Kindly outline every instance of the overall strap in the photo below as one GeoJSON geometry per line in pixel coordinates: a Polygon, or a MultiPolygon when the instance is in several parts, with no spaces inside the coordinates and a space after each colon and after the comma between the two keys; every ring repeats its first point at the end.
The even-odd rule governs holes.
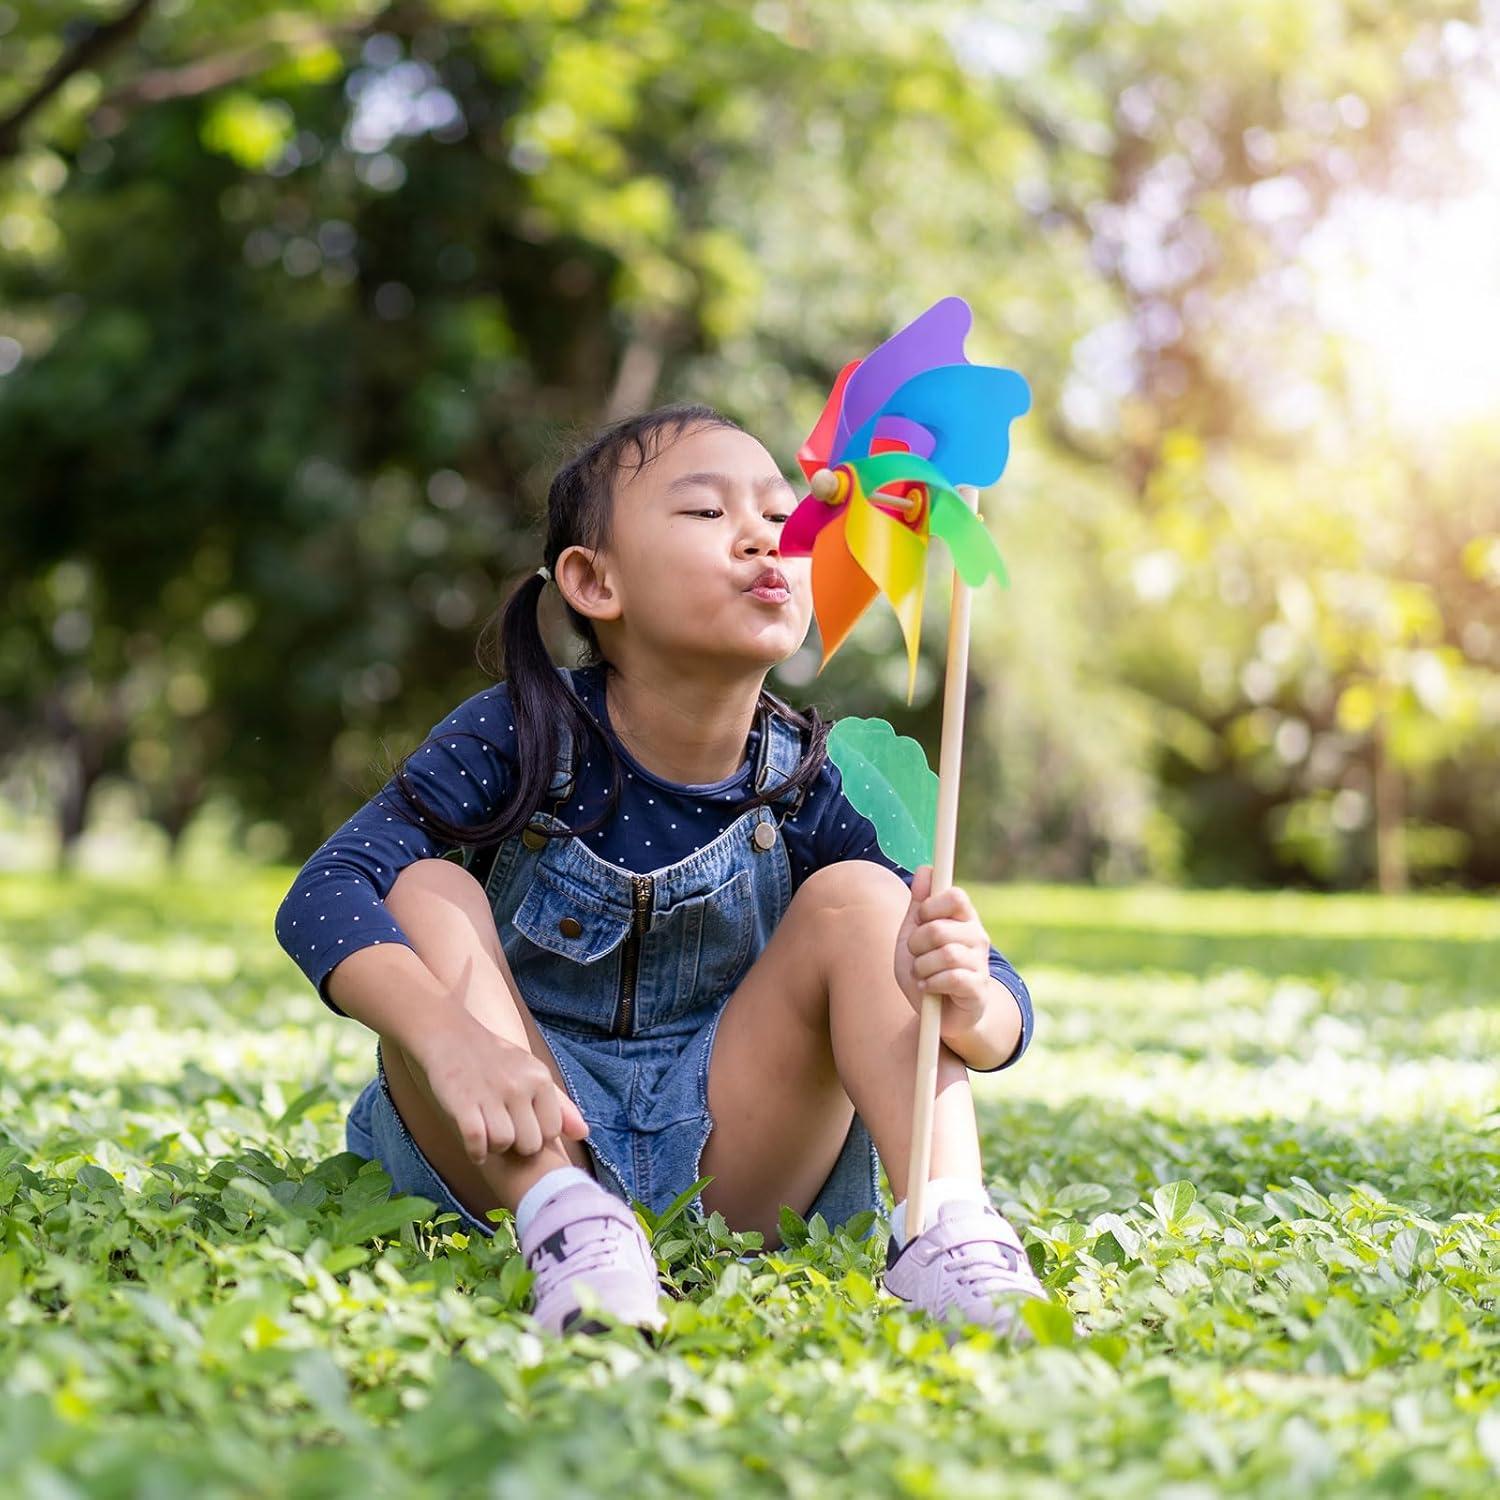
{"type": "MultiPolygon", "coordinates": [[[[802,758],[803,743],[801,734],[793,724],[769,708],[763,708],[761,714],[761,733],[752,788],[758,793],[788,780],[802,758]]],[[[806,788],[796,788],[774,797],[775,805],[785,805],[787,815],[795,814],[801,806],[806,788]]]]}
{"type": "MultiPolygon", "coordinates": [[[[763,706],[760,713],[760,733],[752,785],[756,793],[778,785],[788,779],[802,759],[803,743],[801,734],[796,727],[780,715],[763,706]]],[[[570,733],[562,732],[547,795],[555,802],[572,797],[574,782],[574,747],[570,733]]],[[[796,788],[773,799],[777,805],[785,805],[789,814],[798,811],[805,796],[805,788],[796,788]]],[[[555,667],[569,691],[573,691],[568,668],[555,667]]]]}
{"type": "MultiPolygon", "coordinates": [[[[547,794],[554,802],[571,798],[574,782],[573,764],[574,750],[571,729],[565,722],[559,724],[559,745],[547,794]]],[[[574,693],[569,668],[554,666],[568,692],[574,693]]]]}
{"type": "MultiPolygon", "coordinates": [[[[560,723],[560,743],[547,793],[554,807],[571,796],[573,789],[573,745],[570,731],[566,725],[560,723]]],[[[456,852],[459,860],[484,886],[487,882],[496,862],[501,846],[498,842],[481,846],[461,844],[456,852]]],[[[565,687],[572,691],[571,682],[566,668],[554,667],[562,678],[565,687]]]]}

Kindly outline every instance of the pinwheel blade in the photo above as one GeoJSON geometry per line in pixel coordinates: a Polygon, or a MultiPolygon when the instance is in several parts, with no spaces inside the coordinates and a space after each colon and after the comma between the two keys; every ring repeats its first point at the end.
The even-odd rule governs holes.
{"type": "Polygon", "coordinates": [[[806,478],[811,479],[818,469],[827,466],[834,445],[839,416],[848,382],[862,361],[854,360],[845,365],[836,380],[817,423],[797,455],[799,464],[806,478]]]}
{"type": "Polygon", "coordinates": [[[945,365],[921,371],[908,380],[859,426],[833,455],[835,462],[865,458],[882,420],[897,416],[915,422],[933,434],[935,440],[929,458],[950,484],[964,483],[983,488],[999,480],[1009,458],[1009,423],[1030,409],[1030,387],[1017,372],[999,367],[964,364],[945,365]]]}
{"type": "Polygon", "coordinates": [[[783,525],[779,540],[779,546],[782,553],[789,556],[812,556],[817,538],[840,512],[840,508],[826,504],[813,495],[808,495],[801,500],[783,525]]]}
{"type": "Polygon", "coordinates": [[[952,295],[937,302],[871,352],[846,384],[831,457],[841,458],[849,435],[875,416],[896,390],[918,373],[930,367],[965,362],[963,346],[973,318],[966,300],[952,295]]]}
{"type": "Polygon", "coordinates": [[[846,638],[855,623],[878,593],[877,585],[867,576],[850,552],[845,535],[846,509],[833,514],[833,520],[819,532],[812,548],[812,580],[814,609],[822,642],[821,671],[846,638]]]}
{"type": "Polygon", "coordinates": [[[1009,587],[1008,573],[996,543],[976,514],[957,496],[950,492],[940,492],[934,495],[930,516],[931,533],[944,539],[955,567],[968,587],[977,588],[993,575],[1003,587],[1009,587]]]}
{"type": "Polygon", "coordinates": [[[919,531],[913,531],[900,519],[881,510],[866,497],[856,481],[843,521],[848,550],[868,577],[885,594],[897,615],[908,649],[908,703],[913,695],[919,647],[927,545],[925,505],[919,531]]]}

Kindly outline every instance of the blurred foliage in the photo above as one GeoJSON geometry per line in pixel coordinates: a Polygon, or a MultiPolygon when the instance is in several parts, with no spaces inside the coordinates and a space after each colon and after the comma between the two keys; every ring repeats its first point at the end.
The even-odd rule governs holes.
{"type": "MultiPolygon", "coordinates": [[[[1500,880],[1500,505],[1487,426],[1411,442],[1357,401],[1351,353],[1317,320],[1296,258],[1307,237],[1356,189],[1413,202],[1465,191],[1473,169],[1451,145],[1464,85],[1487,67],[1476,5],[1455,0],[1047,7],[992,3],[429,0],[425,3],[0,3],[0,736],[13,800],[52,806],[66,854],[102,778],[125,778],[173,839],[211,796],[233,798],[248,825],[284,827],[286,851],[311,847],[450,704],[480,686],[470,650],[484,618],[537,555],[537,514],[567,431],[668,398],[714,401],[790,462],[835,373],[937,297],[958,291],[975,306],[970,357],[1020,368],[1035,392],[1008,474],[981,506],[1017,573],[1014,589],[976,599],[962,867],[975,875],[1363,883],[1500,880]]],[[[811,645],[775,673],[773,686],[838,713],[881,714],[937,751],[945,589],[934,587],[917,702],[905,707],[894,617],[879,603],[821,679],[811,645]]]]}
{"type": "Polygon", "coordinates": [[[506,1210],[484,1242],[344,1148],[343,1117],[374,1069],[374,1035],[329,1013],[266,934],[292,871],[224,865],[222,881],[121,883],[0,876],[0,1420],[9,1494],[172,1497],[321,1495],[960,1496],[1075,1497],[1493,1495],[1500,1470],[1497,1191],[1500,1019],[1491,997],[1500,941],[1487,900],[975,887],[975,903],[1038,997],[1038,1037],[1021,1068],[974,1080],[986,1178],[1055,1301],[1032,1309],[1038,1341],[1019,1351],[974,1328],[954,1340],[880,1289],[884,1225],[864,1244],[786,1214],[785,1247],[769,1254],[718,1216],[643,1216],[673,1300],[660,1348],[633,1334],[542,1336],[524,1310],[528,1279],[506,1210]]]}

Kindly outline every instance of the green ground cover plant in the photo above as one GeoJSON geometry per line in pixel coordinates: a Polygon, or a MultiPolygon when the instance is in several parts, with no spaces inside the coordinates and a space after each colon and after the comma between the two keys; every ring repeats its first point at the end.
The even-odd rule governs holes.
{"type": "Polygon", "coordinates": [[[971,886],[993,936],[1029,979],[1038,1011],[1036,1042],[1020,1067],[976,1081],[989,1182],[1057,1301],[1030,1309],[1036,1343],[1019,1351],[978,1330],[956,1340],[879,1292],[880,1248],[787,1216],[787,1247],[745,1262],[757,1240],[679,1211],[644,1216],[676,1299],[661,1348],[630,1332],[554,1340],[535,1331],[507,1214],[493,1242],[479,1244],[343,1148],[343,1113],[374,1067],[374,1034],[327,1012],[274,942],[270,918],[292,872],[233,870],[213,879],[152,883],[0,876],[0,1438],[7,1493],[30,1497],[669,1495],[1148,1497],[1394,1495],[1492,1496],[1500,1486],[1500,1113],[1499,922],[1489,901],[971,886]]]}

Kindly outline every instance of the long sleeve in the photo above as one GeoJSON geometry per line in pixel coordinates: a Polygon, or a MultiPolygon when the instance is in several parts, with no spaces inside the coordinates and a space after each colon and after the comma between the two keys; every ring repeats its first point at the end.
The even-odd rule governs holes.
{"type": "MultiPolygon", "coordinates": [[[[889,858],[879,846],[874,824],[854,807],[842,790],[842,777],[836,765],[829,760],[808,799],[808,805],[798,820],[804,824],[795,843],[788,842],[794,856],[796,884],[813,868],[845,859],[860,858],[877,862],[896,872],[910,888],[915,873],[889,858]],[[806,869],[795,869],[797,853],[807,861],[806,869]]],[[[989,971],[1015,998],[1022,1020],[1021,1034],[1013,1053],[994,1069],[971,1069],[975,1072],[994,1072],[1015,1065],[1030,1044],[1034,1026],[1033,1006],[1027,986],[1009,960],[991,944],[988,963],[989,971]]]]}
{"type": "MultiPolygon", "coordinates": [[[[426,816],[410,808],[392,778],[308,858],[281,903],[273,923],[278,940],[335,1014],[345,1015],[327,994],[327,978],[339,962],[365,946],[391,942],[414,946],[383,903],[401,870],[418,859],[443,856],[456,847],[425,828],[426,816]]],[[[476,824],[492,817],[510,785],[515,740],[507,687],[503,683],[472,696],[437,724],[410,757],[405,769],[426,807],[456,825],[476,824]]]]}

